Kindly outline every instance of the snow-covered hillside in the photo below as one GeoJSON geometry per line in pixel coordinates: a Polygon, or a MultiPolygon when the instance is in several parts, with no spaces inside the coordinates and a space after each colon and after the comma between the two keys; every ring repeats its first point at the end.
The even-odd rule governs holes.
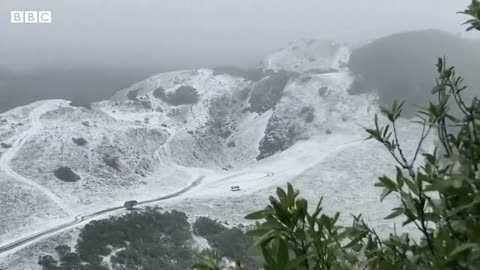
{"type": "MultiPolygon", "coordinates": [[[[374,94],[349,95],[348,90],[353,78],[345,66],[349,56],[348,47],[321,41],[299,41],[265,59],[259,81],[205,69],[173,72],[156,75],[120,91],[113,98],[83,107],[76,107],[63,100],[47,100],[20,107],[0,115],[0,201],[4,207],[0,211],[0,246],[83,215],[123,204],[127,200],[147,200],[176,192],[201,177],[201,183],[168,201],[162,202],[162,207],[182,210],[193,215],[208,215],[238,223],[244,215],[265,205],[268,196],[276,187],[291,182],[309,199],[315,201],[325,195],[327,210],[358,214],[363,211],[365,219],[374,224],[390,227],[383,220],[394,202],[390,200],[380,206],[377,200],[381,191],[372,186],[377,177],[393,169],[391,160],[382,147],[373,142],[366,142],[363,127],[371,125],[374,115],[378,110],[374,94]],[[61,175],[59,168],[69,168],[72,174],[61,175]],[[241,187],[240,192],[230,192],[230,186],[241,187]]],[[[404,140],[415,141],[417,134],[411,134],[412,124],[403,121],[404,140]]]]}
{"type": "Polygon", "coordinates": [[[263,61],[263,67],[266,69],[270,69],[275,71],[282,70],[303,73],[311,73],[315,74],[333,72],[346,71],[346,66],[348,62],[350,54],[350,50],[348,46],[332,42],[313,40],[299,40],[301,41],[292,42],[285,48],[276,52],[263,61]]]}

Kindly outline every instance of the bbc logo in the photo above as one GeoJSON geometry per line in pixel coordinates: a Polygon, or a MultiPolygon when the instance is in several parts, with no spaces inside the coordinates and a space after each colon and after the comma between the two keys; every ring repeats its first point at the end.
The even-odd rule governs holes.
{"type": "Polygon", "coordinates": [[[52,15],[51,11],[11,11],[11,23],[51,23],[52,21],[52,15]]]}

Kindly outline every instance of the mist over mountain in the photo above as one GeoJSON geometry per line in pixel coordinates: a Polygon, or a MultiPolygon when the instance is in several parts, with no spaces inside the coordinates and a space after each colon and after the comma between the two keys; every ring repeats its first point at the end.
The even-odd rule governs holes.
{"type": "Polygon", "coordinates": [[[137,68],[121,67],[117,68],[107,67],[91,67],[55,68],[52,67],[48,68],[41,68],[30,70],[17,70],[13,71],[5,69],[0,69],[0,113],[16,107],[25,105],[38,100],[60,98],[70,100],[76,104],[87,104],[96,101],[107,99],[112,96],[115,92],[149,76],[155,73],[173,70],[175,67],[165,68],[137,68]]]}
{"type": "MultiPolygon", "coordinates": [[[[439,30],[423,30],[395,34],[374,40],[353,50],[348,66],[355,75],[355,81],[350,89],[350,93],[362,93],[372,91],[378,91],[381,104],[390,104],[393,99],[406,100],[408,104],[422,104],[430,98],[430,93],[436,77],[435,71],[433,67],[439,56],[447,56],[448,63],[459,67],[458,71],[465,79],[466,84],[472,86],[470,92],[480,88],[480,78],[474,70],[480,70],[480,41],[468,39],[439,30]],[[465,57],[466,53],[471,53],[472,57],[465,57]]],[[[141,68],[137,67],[120,66],[116,68],[107,66],[89,67],[80,66],[67,68],[60,68],[48,67],[40,69],[10,71],[4,68],[0,70],[0,113],[4,111],[39,100],[57,98],[70,100],[75,104],[81,105],[110,98],[117,91],[154,74],[169,71],[192,68],[193,66],[170,63],[163,66],[141,68]]],[[[216,68],[216,72],[224,70],[251,78],[258,77],[258,66],[244,67],[238,68],[233,64],[229,67],[216,68]]],[[[410,112],[414,112],[416,108],[406,107],[410,112]]]]}
{"type": "MultiPolygon", "coordinates": [[[[480,77],[477,73],[480,69],[480,41],[462,38],[447,32],[436,30],[425,30],[400,33],[381,38],[359,48],[353,50],[348,66],[357,77],[351,87],[350,92],[355,94],[373,91],[378,92],[380,103],[390,105],[393,100],[406,100],[406,104],[413,105],[425,104],[431,97],[431,91],[435,85],[435,80],[437,76],[435,65],[439,57],[446,57],[447,64],[456,66],[457,74],[465,78],[465,85],[470,86],[465,96],[470,97],[480,94],[480,77]]],[[[406,106],[407,111],[410,115],[419,109],[412,106],[406,106]]]]}

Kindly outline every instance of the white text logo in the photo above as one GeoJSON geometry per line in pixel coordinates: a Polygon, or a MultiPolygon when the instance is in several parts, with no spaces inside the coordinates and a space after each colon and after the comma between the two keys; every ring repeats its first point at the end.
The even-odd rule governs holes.
{"type": "Polygon", "coordinates": [[[52,21],[52,15],[51,11],[11,11],[11,23],[51,23],[52,21]]]}

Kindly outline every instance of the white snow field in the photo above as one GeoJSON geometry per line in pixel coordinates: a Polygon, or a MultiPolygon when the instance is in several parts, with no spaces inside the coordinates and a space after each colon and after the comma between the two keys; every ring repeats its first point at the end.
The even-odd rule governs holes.
{"type": "MultiPolygon", "coordinates": [[[[35,251],[41,252],[56,239],[75,239],[68,235],[90,220],[124,212],[121,206],[128,200],[146,201],[166,196],[161,202],[151,202],[164,208],[181,210],[192,216],[207,215],[233,223],[245,222],[243,215],[264,207],[277,186],[284,186],[290,181],[314,205],[323,195],[326,212],[342,211],[345,222],[349,222],[350,214],[363,213],[364,218],[382,233],[393,228],[393,223],[382,220],[396,203],[395,197],[379,204],[380,189],[374,187],[377,177],[394,171],[394,163],[382,146],[372,141],[365,141],[364,127],[372,127],[374,114],[379,111],[374,94],[351,95],[347,92],[353,78],[346,66],[349,55],[348,47],[324,41],[298,41],[266,58],[263,78],[256,81],[207,69],[173,72],[156,75],[120,91],[111,99],[80,107],[71,106],[66,100],[47,100],[20,107],[0,115],[0,200],[3,206],[0,215],[0,268],[17,269],[37,269],[35,251]],[[76,181],[62,181],[53,174],[55,170],[65,165],[81,178],[76,181]],[[231,192],[230,186],[239,186],[241,191],[231,192]],[[96,212],[111,208],[100,215],[96,212]]],[[[417,125],[402,119],[401,134],[407,146],[418,140],[417,125]]],[[[406,149],[410,155],[414,149],[406,149]]]]}

